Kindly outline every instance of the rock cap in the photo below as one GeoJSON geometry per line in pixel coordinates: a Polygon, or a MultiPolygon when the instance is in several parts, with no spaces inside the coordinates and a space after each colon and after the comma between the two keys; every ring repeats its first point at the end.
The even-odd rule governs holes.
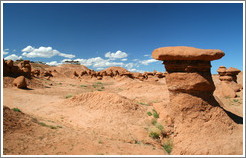
{"type": "Polygon", "coordinates": [[[218,49],[200,49],[192,47],[182,46],[175,46],[173,47],[163,47],[155,49],[152,53],[152,57],[157,60],[163,60],[161,61],[168,60],[202,60],[209,61],[216,60],[222,58],[225,54],[224,52],[218,49]]]}

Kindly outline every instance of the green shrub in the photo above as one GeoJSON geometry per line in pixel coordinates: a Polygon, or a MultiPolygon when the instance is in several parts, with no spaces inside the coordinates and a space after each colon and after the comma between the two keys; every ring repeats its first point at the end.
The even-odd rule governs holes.
{"type": "Polygon", "coordinates": [[[97,89],[98,91],[102,91],[102,89],[97,89]]]}
{"type": "Polygon", "coordinates": [[[101,89],[104,89],[106,87],[101,87],[101,89]]]}
{"type": "Polygon", "coordinates": [[[102,82],[96,82],[96,84],[102,84],[102,82]]]}
{"type": "Polygon", "coordinates": [[[164,128],[162,124],[158,123],[155,124],[155,125],[158,129],[162,131],[164,128]]]}
{"type": "Polygon", "coordinates": [[[240,100],[236,99],[233,99],[234,102],[238,102],[240,100]]]}
{"type": "Polygon", "coordinates": [[[70,94],[66,96],[66,99],[72,97],[72,95],[70,94]]]}
{"type": "Polygon", "coordinates": [[[173,146],[172,148],[172,145],[169,140],[167,142],[163,143],[162,147],[165,149],[168,154],[170,154],[172,150],[173,146]]]}
{"type": "Polygon", "coordinates": [[[80,87],[88,87],[85,85],[80,85],[80,87]]]}
{"type": "Polygon", "coordinates": [[[151,112],[147,112],[148,116],[152,116],[152,113],[151,112]]]}
{"type": "Polygon", "coordinates": [[[17,108],[13,108],[12,110],[17,112],[21,112],[21,110],[17,108]]]}
{"type": "Polygon", "coordinates": [[[158,128],[154,127],[152,127],[148,129],[149,136],[154,139],[159,139],[161,134],[161,132],[158,128]]]}
{"type": "Polygon", "coordinates": [[[151,106],[150,105],[140,102],[139,103],[139,104],[147,106],[151,106]]]}
{"type": "Polygon", "coordinates": [[[159,118],[159,114],[153,109],[152,108],[154,118],[159,118]]]}
{"type": "Polygon", "coordinates": [[[159,139],[159,133],[151,131],[149,134],[150,137],[154,139],[159,139]]]}
{"type": "Polygon", "coordinates": [[[158,122],[156,121],[158,120],[154,119],[150,122],[154,125],[158,122]]]}

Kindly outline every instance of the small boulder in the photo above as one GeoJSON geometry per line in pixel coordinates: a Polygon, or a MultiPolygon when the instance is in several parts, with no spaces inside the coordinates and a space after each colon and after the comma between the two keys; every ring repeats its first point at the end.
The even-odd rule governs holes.
{"type": "Polygon", "coordinates": [[[26,80],[24,76],[20,76],[18,77],[13,81],[13,85],[17,87],[18,88],[24,89],[28,87],[27,86],[26,80]]]}

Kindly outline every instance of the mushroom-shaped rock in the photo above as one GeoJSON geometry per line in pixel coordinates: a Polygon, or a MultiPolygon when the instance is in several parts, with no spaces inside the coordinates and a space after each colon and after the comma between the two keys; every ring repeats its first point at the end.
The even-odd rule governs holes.
{"type": "MultiPolygon", "coordinates": [[[[175,145],[176,151],[183,151],[187,152],[188,148],[184,147],[182,143],[184,137],[189,137],[190,132],[185,133],[183,129],[191,131],[198,136],[201,132],[205,133],[209,132],[216,133],[221,132],[221,134],[229,136],[228,132],[230,132],[229,128],[235,124],[232,119],[228,117],[228,116],[216,100],[213,95],[215,88],[211,74],[211,61],[214,60],[219,59],[225,55],[223,51],[210,49],[199,49],[191,47],[177,46],[179,47],[166,47],[155,49],[152,53],[152,57],[157,60],[162,60],[166,70],[166,82],[169,92],[170,103],[161,105],[169,112],[159,116],[163,116],[162,120],[166,120],[170,119],[173,120],[171,124],[165,121],[161,122],[164,126],[172,127],[172,132],[176,134],[173,141],[175,145]],[[210,120],[210,125],[217,125],[212,127],[204,125],[210,120]],[[218,128],[222,126],[226,126],[227,131],[218,128]],[[195,124],[200,126],[194,126],[195,124]]],[[[213,135],[201,135],[201,138],[212,143],[217,137],[213,135]]],[[[192,140],[196,144],[195,139],[200,139],[197,137],[192,140]]],[[[172,153],[175,154],[182,154],[180,153],[172,153]]],[[[202,150],[201,148],[196,150],[202,150]]]]}
{"type": "Polygon", "coordinates": [[[178,46],[174,47],[164,47],[156,49],[152,52],[152,56],[154,59],[163,61],[168,60],[195,60],[210,61],[214,60],[219,59],[225,55],[223,51],[216,49],[200,49],[192,47],[182,46],[178,46]]]}
{"type": "Polygon", "coordinates": [[[26,80],[24,76],[20,76],[18,77],[13,81],[13,85],[17,87],[18,88],[24,89],[28,87],[27,86],[26,80]]]}
{"type": "Polygon", "coordinates": [[[237,83],[237,77],[238,73],[242,72],[238,69],[231,67],[229,67],[226,71],[226,75],[231,76],[232,76],[233,80],[233,81],[237,83]]]}
{"type": "Polygon", "coordinates": [[[225,66],[221,66],[217,69],[217,73],[218,72],[220,76],[224,76],[226,74],[226,70],[227,70],[225,66]]]}

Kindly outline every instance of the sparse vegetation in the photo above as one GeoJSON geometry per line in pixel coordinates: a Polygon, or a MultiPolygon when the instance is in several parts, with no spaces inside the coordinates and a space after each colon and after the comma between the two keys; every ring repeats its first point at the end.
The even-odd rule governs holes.
{"type": "Polygon", "coordinates": [[[70,94],[65,97],[67,99],[72,97],[72,95],[70,94]]]}
{"type": "Polygon", "coordinates": [[[97,142],[100,144],[102,144],[102,141],[100,140],[97,142]]]}
{"type": "Polygon", "coordinates": [[[151,122],[151,124],[155,125],[157,122],[156,118],[155,120],[154,118],[151,122]]]}
{"type": "Polygon", "coordinates": [[[82,84],[82,85],[79,86],[81,87],[87,87],[87,86],[82,84]]]}
{"type": "Polygon", "coordinates": [[[21,110],[17,108],[13,108],[12,110],[17,112],[21,112],[21,110]]]}
{"type": "Polygon", "coordinates": [[[238,102],[240,100],[236,99],[233,99],[234,102],[238,102]]]}
{"type": "Polygon", "coordinates": [[[102,82],[96,82],[96,84],[102,84],[102,82]]]}
{"type": "Polygon", "coordinates": [[[159,114],[153,109],[152,108],[154,118],[159,118],[159,114]]]}
{"type": "Polygon", "coordinates": [[[151,106],[148,104],[144,104],[146,103],[139,102],[139,104],[147,106],[151,106]]]}
{"type": "Polygon", "coordinates": [[[170,154],[172,150],[173,146],[172,148],[172,144],[169,139],[164,143],[163,143],[162,147],[165,149],[168,154],[170,154]]]}
{"type": "Polygon", "coordinates": [[[150,137],[154,139],[159,139],[159,133],[151,131],[149,134],[150,137]]]}
{"type": "Polygon", "coordinates": [[[162,131],[164,128],[162,124],[158,123],[155,124],[155,125],[158,129],[162,131]]]}
{"type": "Polygon", "coordinates": [[[97,91],[102,91],[102,89],[97,89],[97,91]]]}
{"type": "Polygon", "coordinates": [[[148,116],[152,116],[152,113],[151,112],[147,112],[148,116]]]}

